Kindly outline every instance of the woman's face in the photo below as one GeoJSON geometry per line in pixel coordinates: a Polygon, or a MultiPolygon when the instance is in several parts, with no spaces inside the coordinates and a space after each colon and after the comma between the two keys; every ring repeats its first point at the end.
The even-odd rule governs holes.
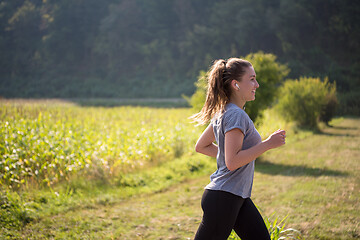
{"type": "Polygon", "coordinates": [[[243,100],[247,101],[251,101],[255,100],[256,89],[260,86],[259,85],[256,79],[256,74],[253,67],[251,66],[247,68],[245,73],[242,78],[241,81],[238,82],[238,86],[240,87],[239,93],[243,100]]]}

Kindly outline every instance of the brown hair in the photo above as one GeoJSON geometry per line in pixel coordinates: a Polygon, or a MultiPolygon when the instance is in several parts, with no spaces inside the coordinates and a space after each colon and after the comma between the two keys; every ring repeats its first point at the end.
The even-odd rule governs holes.
{"type": "Polygon", "coordinates": [[[207,73],[207,80],[208,84],[205,104],[200,112],[192,116],[191,118],[200,125],[204,125],[205,124],[214,117],[216,113],[222,113],[224,110],[226,104],[230,102],[231,90],[230,85],[232,80],[236,80],[240,81],[245,72],[247,68],[252,66],[251,63],[245,60],[237,58],[229,58],[227,61],[222,59],[216,60],[213,64],[210,69],[207,73]]]}

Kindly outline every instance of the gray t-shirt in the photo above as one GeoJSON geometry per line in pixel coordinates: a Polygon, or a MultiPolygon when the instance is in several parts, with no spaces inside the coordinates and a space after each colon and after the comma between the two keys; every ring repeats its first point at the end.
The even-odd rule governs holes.
{"type": "Polygon", "coordinates": [[[225,133],[235,128],[240,129],[244,135],[242,150],[250,148],[256,145],[262,141],[261,138],[252,121],[245,111],[232,103],[228,103],[225,108],[225,112],[220,116],[215,118],[211,121],[218,146],[217,163],[217,170],[210,177],[211,182],[205,187],[205,189],[226,191],[245,198],[251,197],[251,192],[253,183],[254,169],[254,161],[251,162],[233,171],[228,170],[225,163],[225,150],[224,152],[225,133]]]}

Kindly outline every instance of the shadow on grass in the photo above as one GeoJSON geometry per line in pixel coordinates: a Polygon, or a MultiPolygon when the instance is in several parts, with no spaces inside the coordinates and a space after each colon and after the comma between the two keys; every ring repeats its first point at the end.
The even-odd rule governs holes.
{"type": "Polygon", "coordinates": [[[298,165],[298,166],[294,165],[290,165],[284,164],[274,163],[260,159],[258,159],[257,161],[256,159],[256,164],[255,171],[260,172],[266,174],[274,175],[293,176],[311,176],[315,177],[324,176],[334,176],[345,177],[349,175],[347,172],[318,168],[313,168],[305,166],[298,165]]]}
{"type": "Polygon", "coordinates": [[[359,136],[355,134],[345,133],[347,134],[336,133],[320,132],[319,132],[316,134],[328,136],[343,137],[357,137],[359,136]]]}
{"type": "Polygon", "coordinates": [[[342,130],[356,130],[359,128],[355,127],[341,126],[337,126],[329,125],[330,128],[342,130]]]}
{"type": "Polygon", "coordinates": [[[327,136],[342,137],[356,137],[359,135],[351,133],[355,130],[357,130],[359,129],[355,127],[351,127],[333,126],[327,126],[328,129],[334,129],[343,131],[348,130],[346,133],[340,133],[328,132],[327,129],[311,128],[301,127],[300,130],[299,129],[295,130],[295,133],[299,132],[297,131],[309,131],[313,133],[314,134],[327,136]]]}

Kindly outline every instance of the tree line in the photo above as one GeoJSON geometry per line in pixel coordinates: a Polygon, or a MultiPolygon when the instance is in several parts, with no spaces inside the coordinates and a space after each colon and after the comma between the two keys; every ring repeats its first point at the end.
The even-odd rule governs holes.
{"type": "Polygon", "coordinates": [[[214,59],[243,56],[258,51],[275,54],[281,63],[286,64],[290,70],[288,77],[295,78],[303,76],[328,77],[330,82],[336,81],[338,90],[344,92],[360,92],[360,2],[351,0],[193,0],[61,0],[1,0],[0,8],[0,96],[7,97],[136,97],[178,97],[183,94],[190,95],[195,91],[194,83],[200,71],[208,69],[214,59]]]}

